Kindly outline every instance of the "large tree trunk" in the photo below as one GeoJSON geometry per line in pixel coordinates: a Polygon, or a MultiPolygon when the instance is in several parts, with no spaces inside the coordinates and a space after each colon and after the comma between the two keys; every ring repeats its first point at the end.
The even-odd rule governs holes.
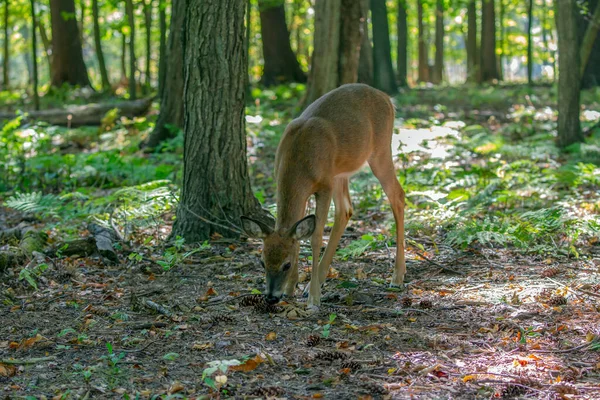
{"type": "Polygon", "coordinates": [[[364,17],[367,13],[369,5],[365,2],[356,0],[342,0],[342,5],[340,35],[340,54],[338,72],[339,85],[350,83],[356,83],[358,79],[358,75],[360,52],[362,37],[364,35],[363,26],[364,17]]]}
{"type": "Polygon", "coordinates": [[[85,42],[84,41],[84,22],[86,6],[85,4],[85,0],[80,0],[80,17],[78,18],[79,26],[80,40],[83,46],[85,42]]]}
{"type": "Polygon", "coordinates": [[[306,76],[300,67],[299,63],[291,47],[290,40],[290,34],[286,22],[285,9],[284,0],[259,0],[261,27],[261,32],[263,47],[264,68],[261,83],[266,86],[282,83],[293,82],[306,82],[306,76]]]}
{"type": "Polygon", "coordinates": [[[134,15],[133,0],[125,0],[126,8],[126,12],[130,31],[129,38],[129,96],[131,100],[137,99],[135,74],[136,70],[135,45],[135,24],[134,15]]]}
{"type": "Polygon", "coordinates": [[[8,91],[9,85],[9,60],[10,50],[9,46],[10,42],[9,29],[9,0],[4,0],[4,16],[3,20],[4,24],[3,31],[4,44],[3,49],[3,89],[8,91]]]}
{"type": "Polygon", "coordinates": [[[85,63],[83,59],[82,46],[79,33],[78,25],[75,17],[65,19],[65,15],[75,15],[75,9],[74,0],[50,0],[50,6],[52,25],[52,52],[51,84],[58,87],[66,83],[71,85],[90,86],[90,83],[85,63]]]}
{"type": "Polygon", "coordinates": [[[443,0],[436,0],[436,15],[435,42],[435,62],[433,72],[432,82],[436,84],[440,84],[443,79],[444,57],[444,22],[443,18],[444,8],[443,0]]]}
{"type": "MultiPolygon", "coordinates": [[[[363,36],[361,42],[359,61],[358,78],[358,82],[373,86],[373,52],[369,34],[368,11],[365,14],[363,21],[363,36]]],[[[365,2],[368,10],[369,4],[369,0],[361,0],[365,2]]]]}
{"type": "Polygon", "coordinates": [[[467,82],[475,82],[479,81],[478,77],[479,73],[479,61],[477,43],[477,13],[476,0],[470,0],[468,4],[467,13],[468,26],[466,50],[467,50],[467,82]]]}
{"type": "Polygon", "coordinates": [[[425,82],[429,81],[429,73],[428,58],[427,51],[425,43],[425,34],[423,8],[423,0],[417,0],[418,22],[418,82],[425,82]]]}
{"type": "Polygon", "coordinates": [[[398,83],[400,87],[408,87],[408,33],[407,10],[407,0],[398,0],[397,29],[398,42],[397,45],[397,67],[398,83]]]}
{"type": "Polygon", "coordinates": [[[374,82],[375,87],[389,94],[395,94],[398,90],[392,63],[387,8],[385,0],[371,0],[371,9],[373,21],[373,36],[374,82]]]}
{"type": "Polygon", "coordinates": [[[186,8],[186,0],[173,0],[172,3],[169,40],[166,58],[166,72],[163,95],[161,99],[160,113],[154,129],[149,137],[148,141],[143,145],[151,149],[155,148],[158,144],[166,139],[173,137],[177,130],[183,128],[184,118],[183,102],[184,90],[184,69],[182,63],[184,57],[182,37],[183,32],[182,27],[185,20],[186,8]]]}
{"type": "Polygon", "coordinates": [[[164,85],[166,74],[166,64],[167,66],[166,57],[167,50],[166,45],[167,26],[166,17],[166,0],[159,0],[159,27],[160,31],[159,58],[159,64],[158,71],[159,69],[158,86],[158,96],[162,99],[164,92],[164,85]]]}
{"type": "Polygon", "coordinates": [[[581,42],[581,56],[580,73],[583,78],[583,87],[597,86],[600,85],[600,69],[597,64],[600,63],[600,40],[597,40],[599,29],[600,31],[600,1],[596,0],[590,0],[589,6],[593,11],[594,1],[596,2],[595,9],[586,29],[581,42]],[[591,54],[595,51],[594,63],[590,63],[591,54]]]}
{"type": "Polygon", "coordinates": [[[490,82],[499,79],[496,57],[496,37],[494,0],[482,0],[482,20],[481,43],[481,80],[484,82],[490,82]]]}
{"type": "Polygon", "coordinates": [[[229,237],[236,237],[240,233],[217,221],[238,221],[240,216],[246,214],[255,214],[260,207],[251,189],[247,165],[244,109],[245,85],[247,66],[244,35],[244,17],[246,2],[237,0],[221,0],[214,2],[198,0],[189,0],[185,17],[184,50],[185,82],[184,94],[185,114],[185,129],[183,187],[172,236],[182,236],[188,243],[208,240],[214,233],[229,237]]]}
{"type": "Polygon", "coordinates": [[[93,27],[95,48],[101,77],[102,87],[102,91],[110,91],[110,84],[101,43],[101,35],[100,30],[99,19],[98,0],[92,0],[92,5],[93,27]]]}
{"type": "Polygon", "coordinates": [[[35,8],[35,0],[30,0],[31,7],[32,25],[32,50],[33,72],[33,80],[32,84],[33,88],[34,110],[39,110],[38,78],[37,52],[37,28],[36,24],[37,18],[35,8]]]}
{"type": "Polygon", "coordinates": [[[145,0],[144,3],[145,31],[146,58],[145,61],[145,83],[143,88],[145,95],[150,88],[151,84],[151,44],[152,16],[152,0],[145,0]]]}
{"type": "Polygon", "coordinates": [[[577,33],[577,16],[578,8],[575,0],[561,0],[556,2],[556,21],[558,36],[559,66],[558,101],[558,132],[557,145],[563,148],[575,143],[584,141],[580,125],[580,56],[577,33]]]}
{"type": "Polygon", "coordinates": [[[528,14],[527,37],[527,70],[528,84],[530,87],[533,83],[533,45],[532,36],[533,14],[533,0],[528,0],[528,14]]]}

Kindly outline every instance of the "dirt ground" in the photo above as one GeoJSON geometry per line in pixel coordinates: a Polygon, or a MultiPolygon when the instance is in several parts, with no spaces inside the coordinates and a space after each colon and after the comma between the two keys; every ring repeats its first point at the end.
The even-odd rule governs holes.
{"type": "MultiPolygon", "coordinates": [[[[259,243],[220,241],[166,273],[149,257],[131,259],[122,251],[120,266],[110,266],[98,257],[49,260],[51,270],[33,295],[20,280],[6,275],[2,287],[4,304],[0,309],[0,385],[4,398],[58,399],[147,398],[425,399],[488,399],[492,398],[581,399],[600,398],[599,285],[589,284],[598,278],[600,259],[562,263],[540,257],[525,257],[508,249],[491,249],[459,253],[449,248],[439,248],[437,253],[408,248],[407,288],[402,293],[388,288],[395,248],[372,251],[346,261],[335,260],[324,291],[324,301],[318,313],[306,314],[300,288],[297,297],[272,308],[265,307],[258,296],[248,296],[253,289],[263,289],[263,271],[258,259],[259,243]],[[208,363],[234,359],[231,365],[208,363]]],[[[342,246],[370,229],[364,225],[343,237],[342,246]]],[[[301,259],[301,278],[307,279],[307,258],[301,259]]]]}

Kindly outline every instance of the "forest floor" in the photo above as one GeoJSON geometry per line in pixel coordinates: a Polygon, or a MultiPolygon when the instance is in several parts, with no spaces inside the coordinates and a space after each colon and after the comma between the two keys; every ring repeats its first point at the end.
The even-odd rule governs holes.
{"type": "MultiPolygon", "coordinates": [[[[216,237],[200,245],[185,244],[180,238],[165,244],[173,219],[181,173],[181,134],[154,153],[139,152],[138,143],[151,128],[154,115],[138,120],[117,119],[103,128],[66,129],[39,124],[4,124],[1,139],[7,142],[4,169],[0,232],[16,228],[48,234],[48,249],[0,272],[0,386],[5,398],[175,398],[484,399],[495,398],[600,399],[600,128],[600,92],[584,93],[586,143],[561,154],[554,147],[555,118],[552,89],[536,88],[533,94],[519,88],[416,90],[398,96],[398,175],[407,193],[407,287],[401,291],[389,287],[395,250],[393,219],[379,185],[367,169],[356,174],[351,189],[355,211],[331,268],[319,313],[307,314],[301,292],[309,277],[309,246],[301,247],[299,297],[267,308],[259,297],[264,284],[259,242],[216,237]],[[97,254],[67,256],[65,241],[89,237],[90,221],[115,231],[116,262],[97,254]]],[[[270,207],[275,191],[271,177],[274,149],[302,88],[283,87],[254,93],[257,100],[247,111],[250,165],[257,198],[270,207]]],[[[0,253],[12,251],[20,245],[0,235],[0,253]]]]}

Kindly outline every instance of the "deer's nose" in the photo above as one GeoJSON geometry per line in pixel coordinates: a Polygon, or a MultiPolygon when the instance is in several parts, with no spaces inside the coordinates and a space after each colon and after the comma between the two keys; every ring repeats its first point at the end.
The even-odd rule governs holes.
{"type": "Polygon", "coordinates": [[[268,296],[267,294],[266,300],[268,304],[274,304],[278,303],[280,299],[279,298],[269,294],[268,296]]]}

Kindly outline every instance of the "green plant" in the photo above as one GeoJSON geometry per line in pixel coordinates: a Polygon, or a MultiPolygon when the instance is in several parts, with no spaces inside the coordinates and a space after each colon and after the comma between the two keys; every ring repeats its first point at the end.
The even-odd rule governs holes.
{"type": "Polygon", "coordinates": [[[336,314],[330,314],[329,317],[329,322],[323,326],[322,331],[322,335],[324,338],[328,338],[330,336],[331,328],[337,316],[336,314]]]}
{"type": "Polygon", "coordinates": [[[44,271],[48,269],[48,265],[46,263],[42,263],[36,265],[30,269],[26,267],[21,270],[19,274],[19,280],[25,280],[34,290],[38,290],[37,282],[37,278],[38,278],[42,275],[44,271]]]}
{"type": "Polygon", "coordinates": [[[227,380],[226,374],[230,366],[236,366],[241,364],[240,360],[234,359],[230,360],[220,360],[212,361],[208,363],[208,367],[203,370],[202,376],[202,380],[206,385],[214,390],[218,391],[222,386],[226,384],[227,380]],[[220,373],[213,379],[212,375],[216,373],[216,371],[220,373]]]}

